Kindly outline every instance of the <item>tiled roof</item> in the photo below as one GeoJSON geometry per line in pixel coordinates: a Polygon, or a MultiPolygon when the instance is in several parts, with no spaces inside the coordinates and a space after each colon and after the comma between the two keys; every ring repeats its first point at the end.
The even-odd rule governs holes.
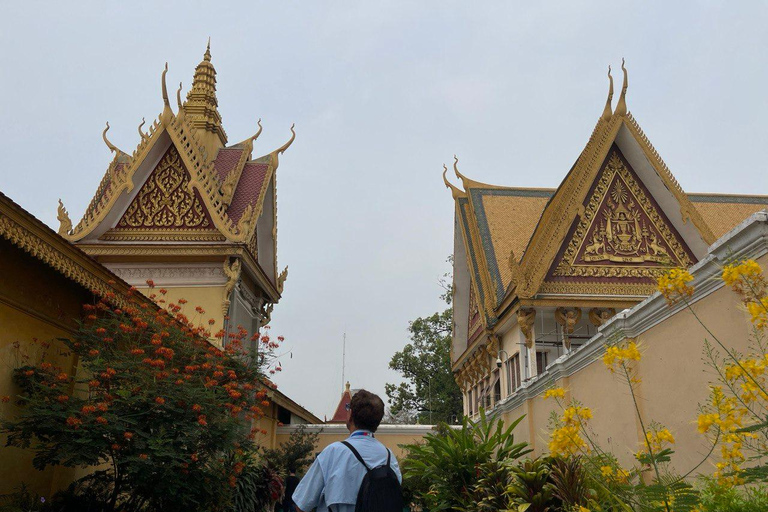
{"type": "Polygon", "coordinates": [[[234,148],[224,148],[220,149],[214,162],[214,167],[219,178],[223,182],[229,174],[235,167],[241,158],[244,149],[243,148],[232,147],[234,148]]]}
{"type": "Polygon", "coordinates": [[[328,423],[346,423],[350,416],[352,395],[349,389],[346,389],[343,393],[340,401],[332,418],[328,423]]]}
{"type": "MultiPolygon", "coordinates": [[[[509,263],[510,252],[513,251],[518,262],[521,260],[545,207],[555,190],[548,188],[505,188],[496,187],[487,189],[479,188],[470,189],[477,226],[492,278],[504,289],[508,288],[511,278],[511,271],[509,263]]],[[[719,238],[752,214],[768,207],[768,196],[758,196],[715,194],[687,194],[715,235],[719,238]]]]}
{"type": "Polygon", "coordinates": [[[227,213],[234,222],[238,222],[246,208],[249,204],[255,207],[263,188],[266,175],[270,164],[258,162],[247,162],[244,167],[227,213]]]}

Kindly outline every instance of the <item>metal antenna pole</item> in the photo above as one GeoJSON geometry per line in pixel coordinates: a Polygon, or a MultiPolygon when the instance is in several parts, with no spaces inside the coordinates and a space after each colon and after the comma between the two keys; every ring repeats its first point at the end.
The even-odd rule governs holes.
{"type": "Polygon", "coordinates": [[[342,369],[342,377],[341,390],[343,394],[343,391],[344,393],[346,380],[345,379],[345,369],[346,347],[346,332],[344,332],[343,337],[343,346],[342,369]]]}

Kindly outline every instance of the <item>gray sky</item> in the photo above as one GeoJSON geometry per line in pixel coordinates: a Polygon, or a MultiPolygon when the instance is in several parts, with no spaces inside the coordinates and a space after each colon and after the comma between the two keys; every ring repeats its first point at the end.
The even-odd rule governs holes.
{"type": "Polygon", "coordinates": [[[385,382],[398,379],[386,366],[392,354],[407,342],[407,321],[440,309],[438,278],[448,269],[445,259],[452,251],[453,204],[439,173],[457,152],[463,173],[477,180],[511,186],[557,186],[583,147],[603,107],[607,89],[606,67],[626,57],[629,74],[628,106],[687,192],[768,193],[768,174],[765,169],[768,104],[768,7],[759,2],[460,2],[456,1],[318,2],[281,0],[270,2],[129,2],[4,2],[0,26],[0,190],[56,229],[56,200],[61,197],[77,223],[112,157],[100,138],[105,121],[111,122],[110,140],[129,154],[138,142],[137,126],[142,118],[153,119],[162,111],[160,76],[165,61],[169,61],[168,88],[182,80],[186,92],[209,35],[218,76],[218,96],[225,127],[232,143],[251,135],[260,116],[265,128],[254,151],[263,155],[288,140],[290,123],[297,122],[297,140],[282,159],[278,174],[279,262],[291,266],[284,297],[274,313],[273,334],[283,334],[294,358],[284,358],[280,389],[321,417],[332,414],[341,390],[341,338],[347,329],[347,376],[352,385],[383,393],[385,382]]]}

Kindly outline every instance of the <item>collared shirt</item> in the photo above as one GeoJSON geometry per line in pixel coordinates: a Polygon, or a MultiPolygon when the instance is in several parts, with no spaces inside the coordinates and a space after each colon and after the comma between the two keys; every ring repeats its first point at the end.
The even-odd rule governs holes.
{"type": "MultiPolygon", "coordinates": [[[[294,504],[304,512],[311,512],[314,508],[318,512],[328,512],[329,505],[333,512],[354,512],[357,496],[366,470],[355,457],[351,450],[340,442],[335,442],[324,449],[318,456],[302,479],[293,496],[294,504]]],[[[389,450],[375,438],[370,431],[358,430],[351,434],[347,441],[354,446],[370,469],[386,464],[389,450]]],[[[402,478],[396,458],[393,454],[389,463],[401,482],[402,478]]]]}

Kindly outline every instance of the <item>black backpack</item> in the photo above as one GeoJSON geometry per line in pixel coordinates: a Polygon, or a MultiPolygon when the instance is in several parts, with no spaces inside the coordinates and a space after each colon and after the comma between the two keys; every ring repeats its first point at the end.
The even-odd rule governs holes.
{"type": "Polygon", "coordinates": [[[355,512],[402,512],[404,507],[403,502],[401,486],[396,474],[390,465],[391,459],[391,452],[387,449],[388,454],[386,464],[370,469],[356,449],[346,441],[342,443],[349,448],[361,464],[365,467],[366,471],[358,493],[355,512]]]}

